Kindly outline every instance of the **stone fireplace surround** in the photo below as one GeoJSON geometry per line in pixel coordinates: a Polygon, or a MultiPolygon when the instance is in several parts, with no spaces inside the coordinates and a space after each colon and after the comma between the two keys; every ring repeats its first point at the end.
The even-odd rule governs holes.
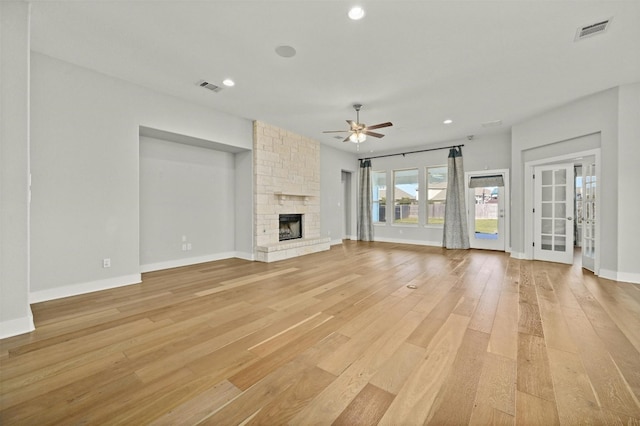
{"type": "Polygon", "coordinates": [[[256,260],[266,262],[281,260],[330,249],[330,238],[321,238],[320,233],[320,149],[319,142],[259,121],[254,121],[254,223],[256,247],[256,260]],[[302,238],[284,241],[279,241],[279,214],[300,214],[304,216],[302,238]]]}

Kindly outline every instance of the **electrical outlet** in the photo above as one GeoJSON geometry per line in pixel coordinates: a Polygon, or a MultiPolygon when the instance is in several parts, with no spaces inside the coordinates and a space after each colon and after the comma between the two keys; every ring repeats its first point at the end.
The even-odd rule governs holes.
{"type": "Polygon", "coordinates": [[[191,251],[192,249],[192,245],[191,243],[187,243],[187,251],[191,251]]]}
{"type": "Polygon", "coordinates": [[[111,266],[111,259],[109,258],[104,258],[103,261],[103,268],[110,268],[111,266]]]}
{"type": "Polygon", "coordinates": [[[182,245],[182,251],[186,251],[187,249],[187,245],[188,244],[184,243],[182,245]]]}

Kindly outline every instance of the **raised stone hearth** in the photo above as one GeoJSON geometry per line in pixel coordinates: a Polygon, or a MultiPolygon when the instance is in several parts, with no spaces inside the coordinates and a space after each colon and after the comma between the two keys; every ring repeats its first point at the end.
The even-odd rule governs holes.
{"type": "Polygon", "coordinates": [[[254,126],[254,200],[256,255],[258,261],[271,262],[330,249],[330,238],[321,238],[320,231],[320,149],[319,142],[261,122],[255,121],[254,126]],[[302,238],[280,241],[280,215],[299,214],[303,216],[301,233],[302,238]]]}
{"type": "Polygon", "coordinates": [[[271,262],[281,260],[313,253],[330,249],[330,238],[316,238],[314,239],[298,239],[271,244],[264,246],[258,246],[256,253],[256,260],[264,262],[271,262]]]}

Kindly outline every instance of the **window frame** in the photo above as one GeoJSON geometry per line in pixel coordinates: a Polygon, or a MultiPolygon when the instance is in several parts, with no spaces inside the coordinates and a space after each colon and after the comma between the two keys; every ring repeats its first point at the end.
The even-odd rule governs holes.
{"type": "Polygon", "coordinates": [[[398,226],[415,227],[419,226],[420,222],[420,199],[419,195],[421,190],[420,179],[420,167],[408,167],[410,168],[394,169],[393,168],[391,176],[393,192],[393,220],[389,223],[393,226],[398,226]],[[410,223],[397,222],[395,218],[396,208],[396,172],[402,172],[405,171],[415,171],[416,175],[416,184],[417,186],[416,191],[415,204],[417,207],[417,212],[416,219],[415,223],[408,222],[410,223]]]}

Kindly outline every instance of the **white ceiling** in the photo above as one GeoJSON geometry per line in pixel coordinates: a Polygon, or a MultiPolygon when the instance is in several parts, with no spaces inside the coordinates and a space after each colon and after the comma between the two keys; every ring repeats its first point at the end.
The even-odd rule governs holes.
{"type": "Polygon", "coordinates": [[[362,152],[397,150],[462,139],[473,134],[477,140],[496,132],[508,132],[513,124],[591,93],[640,80],[640,0],[629,1],[385,1],[365,0],[360,2],[367,12],[363,21],[350,21],[346,15],[353,1],[245,1],[49,1],[32,1],[32,46],[33,50],[232,114],[273,124],[338,148],[355,152],[355,145],[337,140],[321,131],[347,129],[346,119],[356,119],[352,103],[364,104],[359,118],[368,125],[391,120],[395,126],[380,131],[387,136],[379,140],[370,137],[361,146],[362,152]],[[574,42],[577,28],[612,17],[613,21],[605,34],[574,42]],[[202,78],[219,86],[227,76],[235,80],[237,86],[213,93],[195,85],[202,78]],[[294,58],[282,58],[273,51],[278,45],[291,45],[298,51],[294,58]],[[485,129],[481,123],[500,119],[503,126],[485,129]],[[448,117],[455,121],[450,126],[442,123],[448,117]]]}

